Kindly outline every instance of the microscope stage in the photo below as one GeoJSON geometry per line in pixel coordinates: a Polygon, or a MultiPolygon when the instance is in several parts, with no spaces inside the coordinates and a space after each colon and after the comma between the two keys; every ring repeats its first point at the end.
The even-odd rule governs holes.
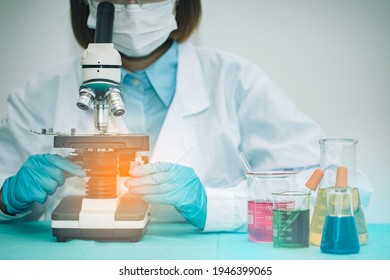
{"type": "Polygon", "coordinates": [[[105,204],[104,209],[107,205],[113,210],[107,209],[98,210],[95,205],[99,205],[99,200],[87,199],[83,196],[71,196],[64,198],[52,213],[52,232],[59,242],[63,242],[72,239],[119,241],[126,241],[135,242],[141,239],[145,231],[149,217],[148,208],[148,204],[139,197],[127,194],[116,199],[103,199],[101,204],[105,204]],[[93,205],[85,205],[91,201],[93,205]],[[93,208],[85,210],[86,207],[93,208]]]}

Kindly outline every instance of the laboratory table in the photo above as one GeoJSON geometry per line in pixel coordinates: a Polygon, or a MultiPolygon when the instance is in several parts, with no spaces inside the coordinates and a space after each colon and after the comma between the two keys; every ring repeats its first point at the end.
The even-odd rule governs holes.
{"type": "Polygon", "coordinates": [[[130,260],[134,259],[141,260],[292,260],[331,260],[335,259],[354,260],[390,260],[390,224],[369,224],[369,241],[366,245],[362,246],[359,254],[351,255],[336,255],[322,254],[319,247],[313,246],[306,248],[273,248],[272,243],[255,243],[248,241],[246,233],[228,233],[224,232],[212,233],[201,233],[188,224],[184,223],[169,223],[165,224],[153,223],[149,224],[146,232],[141,241],[137,242],[108,242],[80,240],[72,240],[65,242],[59,242],[52,236],[50,222],[25,222],[27,223],[0,224],[0,259],[5,260],[92,260],[130,260]]]}

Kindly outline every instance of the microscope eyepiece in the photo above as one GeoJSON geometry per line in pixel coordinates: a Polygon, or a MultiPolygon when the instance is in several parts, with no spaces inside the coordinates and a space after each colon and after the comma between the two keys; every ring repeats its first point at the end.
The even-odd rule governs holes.
{"type": "Polygon", "coordinates": [[[111,2],[102,2],[98,5],[97,14],[97,20],[96,25],[94,42],[97,43],[112,43],[113,24],[114,18],[115,7],[114,6],[111,2]]]}

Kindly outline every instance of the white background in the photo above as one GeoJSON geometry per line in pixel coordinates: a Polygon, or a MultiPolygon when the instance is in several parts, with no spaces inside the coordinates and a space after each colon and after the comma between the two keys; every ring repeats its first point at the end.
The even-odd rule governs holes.
{"type": "MultiPolygon", "coordinates": [[[[321,125],[328,137],[358,138],[358,165],[371,180],[375,190],[366,215],[368,223],[390,223],[390,186],[388,181],[390,166],[389,129],[390,113],[390,94],[389,90],[390,76],[390,1],[382,0],[203,0],[203,22],[193,41],[199,45],[220,48],[247,58],[260,66],[291,98],[301,110],[321,125]]],[[[68,0],[15,0],[2,2],[0,13],[0,56],[1,66],[0,117],[6,116],[4,103],[11,90],[42,70],[65,61],[81,52],[73,37],[70,22],[68,0]]]]}
{"type": "Polygon", "coordinates": [[[383,260],[366,260],[362,261],[352,260],[334,260],[322,261],[304,260],[300,261],[294,260],[178,260],[88,260],[81,261],[75,260],[46,260],[30,261],[32,260],[10,261],[0,261],[0,273],[8,279],[29,279],[33,275],[38,275],[40,280],[66,279],[123,280],[121,279],[144,280],[159,280],[163,279],[188,280],[212,280],[216,279],[221,280],[231,279],[246,280],[268,279],[279,280],[291,279],[311,280],[320,273],[323,278],[328,279],[334,279],[336,274],[339,279],[369,279],[374,275],[388,275],[389,271],[388,266],[389,261],[383,260]],[[187,276],[183,275],[169,276],[162,275],[156,276],[156,274],[139,276],[127,275],[119,276],[119,270],[124,268],[125,266],[130,269],[167,269],[179,268],[181,273],[185,269],[203,269],[203,274],[193,275],[187,276]],[[221,274],[213,275],[214,267],[232,268],[243,267],[253,267],[268,268],[272,271],[271,275],[261,275],[250,274],[233,275],[221,274]]]}

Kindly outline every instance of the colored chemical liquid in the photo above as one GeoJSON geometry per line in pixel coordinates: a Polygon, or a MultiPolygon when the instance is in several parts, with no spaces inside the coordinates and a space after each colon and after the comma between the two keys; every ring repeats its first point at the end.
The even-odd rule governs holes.
{"type": "Polygon", "coordinates": [[[321,242],[323,229],[325,221],[326,216],[327,202],[327,192],[326,188],[320,188],[317,193],[317,196],[312,218],[310,226],[310,243],[314,245],[320,246],[321,242]]]}
{"type": "Polygon", "coordinates": [[[358,253],[360,249],[359,241],[355,223],[354,217],[350,216],[339,217],[335,216],[327,216],[326,219],[324,229],[324,233],[322,237],[321,247],[321,251],[325,253],[338,254],[349,254],[358,253]]]}
{"type": "Polygon", "coordinates": [[[248,237],[250,241],[255,242],[273,242],[273,215],[272,211],[273,207],[273,203],[269,201],[248,201],[248,237]]]}
{"type": "Polygon", "coordinates": [[[273,243],[274,247],[309,247],[309,228],[310,214],[309,209],[303,210],[298,210],[292,211],[280,209],[273,209],[273,221],[274,225],[273,238],[273,243]]]}
{"type": "Polygon", "coordinates": [[[352,192],[353,205],[354,211],[354,218],[356,226],[357,232],[358,232],[359,244],[362,245],[366,244],[368,240],[368,231],[366,222],[364,212],[362,208],[361,203],[359,191],[357,188],[354,188],[352,192]]]}
{"type": "MultiPolygon", "coordinates": [[[[317,195],[316,203],[314,208],[312,220],[310,226],[310,243],[314,245],[320,246],[325,222],[326,215],[327,199],[327,193],[326,188],[319,188],[317,195]]],[[[359,240],[359,245],[364,245],[368,240],[368,231],[363,210],[361,204],[359,192],[358,188],[354,188],[352,192],[352,196],[354,212],[354,218],[358,234],[359,240]]]]}

